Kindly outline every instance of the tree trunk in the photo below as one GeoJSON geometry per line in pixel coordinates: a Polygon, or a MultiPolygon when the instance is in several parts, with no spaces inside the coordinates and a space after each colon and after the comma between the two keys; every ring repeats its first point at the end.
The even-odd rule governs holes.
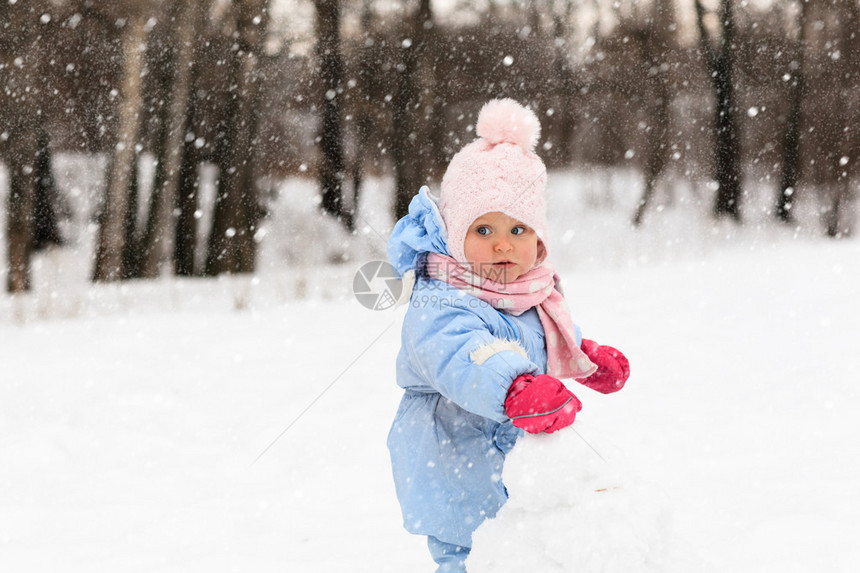
{"type": "Polygon", "coordinates": [[[790,107],[783,139],[783,156],[781,180],[775,206],[774,215],[780,220],[786,223],[791,223],[794,219],[791,210],[793,201],[801,171],[800,155],[802,102],[805,90],[804,75],[806,44],[806,23],[807,5],[806,1],[801,1],[799,19],[799,37],[797,41],[797,56],[795,60],[798,64],[793,74],[793,81],[790,88],[790,107]]]}
{"type": "Polygon", "coordinates": [[[715,111],[716,138],[715,145],[715,177],[718,187],[712,214],[717,217],[728,216],[740,223],[741,176],[740,163],[740,143],[738,135],[733,76],[735,27],[731,0],[721,0],[721,15],[720,22],[722,31],[718,50],[713,48],[704,24],[704,10],[699,0],[695,0],[697,23],[701,37],[702,49],[706,56],[710,76],[712,80],[716,100],[715,111]]]}
{"type": "Polygon", "coordinates": [[[665,55],[672,52],[676,44],[670,25],[674,23],[674,13],[669,2],[658,1],[651,16],[639,37],[642,52],[644,77],[647,91],[646,96],[650,130],[646,139],[645,164],[645,184],[642,197],[632,221],[634,226],[639,226],[653,196],[657,180],[662,176],[668,159],[669,145],[668,129],[671,117],[669,109],[671,99],[667,76],[668,72],[662,65],[665,61],[665,55]]]}
{"type": "Polygon", "coordinates": [[[840,178],[832,194],[831,203],[824,217],[826,235],[831,238],[840,238],[850,236],[851,232],[850,228],[847,224],[843,224],[843,215],[844,207],[848,204],[852,194],[851,182],[846,178],[840,178]]]}
{"type": "Polygon", "coordinates": [[[239,183],[243,191],[240,195],[240,213],[242,224],[238,245],[240,252],[238,272],[249,273],[256,271],[257,247],[256,234],[260,222],[265,215],[265,211],[261,203],[256,183],[257,173],[256,153],[255,149],[258,144],[261,101],[261,86],[263,78],[260,69],[260,60],[263,56],[262,43],[254,58],[245,58],[245,77],[249,82],[246,88],[247,100],[245,114],[247,118],[247,128],[245,136],[248,151],[241,166],[239,183]]]}
{"type": "Polygon", "coordinates": [[[645,174],[645,184],[642,196],[632,222],[635,227],[641,225],[645,213],[654,193],[657,181],[663,173],[666,165],[668,149],[668,125],[670,118],[668,107],[669,95],[665,78],[655,78],[647,83],[653,91],[654,101],[648,110],[651,120],[649,136],[646,143],[645,174]]]}
{"type": "Polygon", "coordinates": [[[433,54],[430,66],[432,70],[432,79],[433,83],[430,121],[427,129],[428,151],[430,155],[425,164],[427,178],[438,183],[442,178],[449,162],[448,151],[446,147],[445,112],[449,98],[449,89],[446,83],[446,73],[441,63],[440,51],[436,49],[440,43],[432,39],[437,35],[434,29],[431,34],[431,49],[433,54]]]}
{"type": "Polygon", "coordinates": [[[0,6],[0,72],[2,83],[0,90],[0,112],[3,116],[0,128],[0,155],[8,167],[9,189],[6,220],[7,261],[8,269],[6,289],[10,293],[23,293],[31,288],[31,257],[34,240],[34,212],[38,174],[39,130],[43,124],[39,103],[42,98],[40,64],[38,7],[3,2],[0,6]]]}
{"type": "Polygon", "coordinates": [[[419,8],[413,17],[410,38],[405,39],[401,47],[402,59],[398,68],[399,75],[393,103],[393,138],[391,150],[395,172],[395,187],[394,218],[398,219],[406,215],[411,200],[425,180],[425,161],[420,137],[418,133],[419,126],[417,109],[420,105],[420,84],[419,73],[422,58],[426,49],[427,32],[432,25],[432,14],[429,0],[420,0],[419,8]]]}
{"type": "Polygon", "coordinates": [[[841,56],[839,63],[841,114],[845,126],[840,134],[839,151],[834,158],[836,163],[833,167],[838,174],[836,185],[828,210],[825,214],[825,232],[828,237],[834,238],[849,237],[852,233],[853,217],[850,216],[855,198],[855,178],[858,173],[858,145],[860,141],[857,124],[860,117],[860,105],[857,94],[860,89],[860,11],[860,5],[854,0],[847,0],[837,4],[839,9],[840,33],[839,49],[841,56]]]}
{"type": "Polygon", "coordinates": [[[142,93],[141,77],[145,35],[145,16],[135,14],[126,24],[123,41],[124,66],[119,105],[118,139],[108,167],[107,182],[98,240],[93,280],[104,282],[116,281],[121,278],[124,240],[124,225],[128,207],[128,190],[139,130],[142,93]]]}
{"type": "Polygon", "coordinates": [[[63,245],[64,241],[59,228],[59,219],[60,195],[52,171],[52,157],[47,133],[43,125],[38,129],[38,146],[35,169],[35,188],[33,222],[33,250],[38,251],[49,247],[63,245]]]}
{"type": "Polygon", "coordinates": [[[342,218],[347,229],[351,232],[356,230],[356,219],[362,188],[364,176],[364,165],[366,158],[366,150],[369,139],[371,127],[371,122],[370,115],[366,110],[358,111],[356,122],[356,151],[352,166],[352,205],[350,209],[344,211],[342,218]]]}
{"type": "Polygon", "coordinates": [[[36,182],[35,173],[35,163],[38,150],[37,139],[33,132],[26,130],[10,137],[7,143],[13,158],[9,165],[9,189],[7,226],[8,260],[7,292],[12,293],[20,293],[28,291],[31,287],[31,275],[30,262],[33,240],[33,211],[36,182]]]}
{"type": "Polygon", "coordinates": [[[556,49],[555,58],[555,69],[558,80],[556,97],[559,103],[558,109],[556,109],[556,121],[559,125],[559,136],[557,154],[559,165],[566,167],[571,165],[573,157],[574,116],[572,112],[574,108],[573,99],[575,88],[573,64],[570,56],[569,25],[572,9],[572,2],[568,0],[564,6],[564,12],[560,14],[554,14],[554,32],[556,49]]]}
{"type": "Polygon", "coordinates": [[[187,112],[191,82],[191,67],[194,53],[196,1],[190,0],[178,0],[172,6],[175,40],[175,56],[170,58],[170,77],[164,105],[167,112],[163,128],[163,142],[158,159],[158,165],[161,172],[151,196],[149,214],[142,247],[142,258],[139,274],[141,278],[153,278],[158,276],[161,264],[166,256],[165,248],[172,234],[172,212],[175,205],[183,157],[187,112]]]}
{"type": "Polygon", "coordinates": [[[140,199],[139,176],[140,154],[136,149],[129,167],[128,200],[124,221],[124,236],[122,252],[122,280],[135,278],[138,274],[141,258],[140,245],[138,239],[138,222],[140,199]]]}
{"type": "Polygon", "coordinates": [[[345,176],[345,165],[342,135],[341,101],[343,96],[343,86],[344,64],[341,52],[340,25],[340,0],[316,0],[317,24],[317,37],[316,54],[319,66],[320,82],[320,100],[321,120],[320,141],[321,161],[319,169],[320,184],[322,193],[322,210],[342,221],[344,212],[343,195],[343,187],[345,176]]]}
{"type": "Polygon", "coordinates": [[[374,53],[376,42],[373,26],[374,19],[371,0],[365,0],[360,20],[361,36],[365,40],[364,45],[358,48],[357,61],[359,79],[353,100],[353,106],[355,118],[355,154],[352,160],[351,172],[352,178],[352,205],[350,209],[345,209],[342,216],[345,225],[350,232],[355,231],[358,206],[360,201],[368,146],[373,125],[372,112],[372,87],[375,81],[374,72],[376,67],[374,59],[374,53]]]}
{"type": "Polygon", "coordinates": [[[258,115],[254,108],[259,106],[259,85],[261,80],[258,71],[268,20],[268,0],[248,0],[235,3],[239,49],[235,52],[231,66],[231,86],[235,86],[234,94],[228,107],[225,134],[218,146],[219,179],[212,225],[208,241],[205,274],[211,276],[226,273],[253,272],[256,261],[256,243],[254,235],[260,215],[259,199],[255,183],[254,160],[258,115]]]}
{"type": "MultiPolygon", "coordinates": [[[[195,41],[195,51],[192,55],[189,83],[190,83],[185,122],[186,136],[183,141],[182,159],[178,177],[176,199],[177,218],[176,219],[173,256],[175,274],[179,276],[194,276],[197,272],[197,254],[199,210],[199,176],[200,154],[194,137],[187,136],[195,125],[198,102],[194,92],[203,64],[197,49],[201,45],[195,41]]],[[[193,25],[195,31],[203,30],[210,5],[210,0],[194,0],[195,11],[193,25]]]]}
{"type": "MultiPolygon", "coordinates": [[[[176,207],[178,212],[175,229],[174,252],[174,273],[179,276],[194,276],[197,248],[198,226],[199,192],[199,158],[194,138],[184,141],[183,157],[180,169],[176,207]]],[[[187,125],[193,125],[196,103],[192,97],[189,102],[186,121],[187,125]]]]}
{"type": "MultiPolygon", "coordinates": [[[[236,272],[238,267],[237,242],[235,236],[237,232],[239,207],[239,193],[237,175],[239,157],[238,133],[241,128],[240,109],[241,92],[236,88],[227,108],[223,127],[223,136],[216,144],[216,162],[219,170],[211,226],[207,243],[206,261],[204,271],[205,276],[215,276],[223,273],[236,272]]],[[[240,81],[241,66],[236,55],[231,63],[229,84],[236,87],[240,81]]]]}

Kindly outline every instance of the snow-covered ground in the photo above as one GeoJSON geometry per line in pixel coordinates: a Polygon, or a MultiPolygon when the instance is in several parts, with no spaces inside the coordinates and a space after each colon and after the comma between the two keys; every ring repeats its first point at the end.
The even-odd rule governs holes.
{"type": "MultiPolygon", "coordinates": [[[[384,440],[400,396],[392,374],[403,310],[369,311],[350,297],[351,277],[360,264],[381,253],[388,228],[382,181],[369,186],[360,241],[342,237],[312,216],[312,184],[293,183],[274,207],[257,277],[213,280],[164,280],[94,287],[86,285],[91,228],[81,230],[72,248],[36,260],[37,293],[16,300],[0,295],[0,572],[72,572],[305,571],[314,573],[432,571],[424,541],[402,531],[384,440]],[[302,233],[314,232],[327,248],[303,254],[302,233]],[[350,258],[339,266],[325,262],[337,255],[350,258]]],[[[854,571],[860,561],[860,548],[852,541],[860,526],[860,423],[858,328],[860,324],[860,242],[822,240],[812,224],[793,230],[768,225],[751,205],[746,227],[708,223],[693,190],[679,189],[675,204],[650,213],[644,229],[633,231],[626,224],[636,198],[636,179],[620,173],[610,185],[615,199],[595,194],[595,180],[573,174],[551,175],[550,202],[554,252],[574,314],[587,336],[621,348],[631,361],[632,377],[623,392],[605,397],[579,386],[581,434],[611,462],[623,458],[623,477],[655,497],[642,496],[629,506],[645,508],[632,521],[665,512],[672,521],[661,540],[693,570],[747,572],[854,571]]],[[[522,551],[544,551],[525,542],[522,551]]]]}

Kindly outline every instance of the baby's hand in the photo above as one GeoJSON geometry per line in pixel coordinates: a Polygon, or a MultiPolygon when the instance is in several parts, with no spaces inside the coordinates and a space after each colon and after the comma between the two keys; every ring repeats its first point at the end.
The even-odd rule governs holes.
{"type": "Polygon", "coordinates": [[[531,433],[554,432],[573,423],[577,412],[581,410],[582,404],[558,379],[548,375],[522,375],[516,378],[509,389],[505,403],[506,412],[515,426],[531,433]]]}
{"type": "Polygon", "coordinates": [[[577,379],[577,381],[593,389],[605,394],[616,392],[623,387],[630,374],[629,363],[624,354],[611,346],[602,346],[591,340],[582,339],[581,349],[591,361],[598,366],[598,370],[586,378],[577,379]]]}

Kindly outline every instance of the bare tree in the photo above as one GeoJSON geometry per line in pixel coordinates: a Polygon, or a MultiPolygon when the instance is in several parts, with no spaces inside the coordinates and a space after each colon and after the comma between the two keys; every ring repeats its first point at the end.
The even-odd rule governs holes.
{"type": "Polygon", "coordinates": [[[8,262],[7,291],[11,293],[22,293],[31,288],[30,260],[33,238],[33,216],[35,179],[34,175],[37,146],[36,140],[28,129],[7,124],[4,156],[11,159],[7,161],[9,168],[9,189],[7,226],[8,262]]]}
{"type": "Polygon", "coordinates": [[[643,25],[637,29],[636,37],[642,54],[642,64],[645,88],[646,112],[649,119],[648,135],[645,139],[646,150],[645,157],[645,183],[643,193],[632,222],[637,226],[641,224],[645,212],[654,192],[656,183],[663,173],[668,160],[669,150],[669,127],[671,119],[670,109],[671,101],[669,86],[669,64],[668,59],[677,49],[674,32],[675,26],[674,10],[671,0],[657,0],[652,8],[652,12],[643,25]]]}
{"type": "Polygon", "coordinates": [[[228,103],[223,134],[218,147],[219,180],[212,225],[208,240],[205,274],[211,276],[223,273],[251,273],[256,267],[256,247],[255,232],[262,214],[255,179],[255,148],[259,118],[261,73],[260,66],[269,19],[268,0],[238,0],[233,3],[235,22],[236,49],[231,52],[230,81],[232,95],[228,103]]]}
{"type": "Polygon", "coordinates": [[[34,223],[38,188],[45,173],[40,173],[40,133],[44,129],[43,94],[42,49],[45,43],[41,34],[43,26],[40,16],[49,9],[42,2],[28,4],[3,3],[0,7],[0,69],[4,85],[0,93],[0,119],[2,126],[0,140],[0,156],[8,166],[9,184],[7,227],[6,235],[8,259],[7,292],[20,293],[31,289],[31,272],[30,261],[36,237],[34,223]]]}
{"type": "Polygon", "coordinates": [[[45,127],[41,126],[38,132],[38,147],[34,175],[36,180],[34,202],[32,248],[37,251],[54,246],[60,246],[64,244],[64,240],[60,231],[59,222],[61,215],[67,215],[68,211],[61,203],[61,199],[52,170],[52,156],[49,139],[45,127]]]}
{"type": "Polygon", "coordinates": [[[146,37],[146,19],[142,11],[133,12],[125,23],[123,38],[123,77],[119,97],[119,125],[116,145],[109,162],[104,202],[102,209],[93,280],[107,282],[122,279],[122,255],[125,242],[124,231],[129,201],[128,191],[132,169],[136,169],[135,163],[135,147],[138,142],[142,96],[142,80],[144,44],[146,37]]]}
{"type": "Polygon", "coordinates": [[[358,68],[358,80],[352,106],[355,119],[355,150],[351,165],[352,183],[352,208],[343,210],[342,217],[348,230],[354,231],[356,227],[356,217],[362,188],[371,132],[373,127],[371,86],[376,79],[374,72],[377,67],[373,61],[376,38],[372,5],[372,0],[364,0],[360,20],[362,42],[355,57],[358,68]]]}
{"type": "Polygon", "coordinates": [[[807,0],[800,0],[797,26],[796,53],[790,65],[792,70],[789,97],[789,109],[783,139],[782,173],[774,213],[777,218],[786,223],[791,223],[794,219],[791,210],[801,172],[801,155],[800,151],[801,137],[801,127],[803,100],[805,93],[805,69],[806,35],[808,4],[807,0]]]}
{"type": "Polygon", "coordinates": [[[705,11],[700,0],[695,0],[697,26],[700,33],[701,49],[705,57],[715,96],[715,178],[718,188],[712,213],[717,217],[728,216],[737,221],[741,221],[740,202],[742,194],[740,156],[740,141],[738,133],[733,74],[734,65],[735,35],[736,29],[731,0],[720,0],[720,10],[717,18],[719,31],[716,39],[711,38],[705,24],[705,11]]]}
{"type": "MultiPolygon", "coordinates": [[[[205,65],[202,56],[205,43],[195,36],[189,70],[189,89],[185,114],[185,130],[181,162],[177,176],[176,215],[173,256],[174,271],[177,276],[195,276],[199,211],[199,178],[200,152],[195,134],[191,131],[199,114],[198,109],[199,104],[195,88],[201,80],[201,70],[205,65]]],[[[194,0],[195,13],[191,24],[199,37],[206,31],[206,22],[211,0],[194,0]]]]}
{"type": "MultiPolygon", "coordinates": [[[[180,168],[177,192],[177,212],[174,241],[174,273],[179,276],[193,276],[195,272],[195,264],[197,248],[199,196],[199,157],[194,137],[184,139],[182,161],[180,168]]],[[[195,97],[190,97],[188,109],[186,111],[186,125],[192,126],[195,116],[197,103],[195,97]]],[[[192,73],[196,76],[196,71],[192,73]]]]}
{"type": "Polygon", "coordinates": [[[151,194],[149,213],[141,250],[142,258],[138,274],[141,278],[152,278],[158,276],[160,265],[166,256],[165,245],[173,231],[172,216],[180,180],[180,172],[183,158],[187,113],[191,83],[191,67],[194,54],[195,26],[199,9],[204,4],[198,0],[175,0],[170,7],[169,18],[172,24],[171,51],[176,52],[169,57],[167,87],[159,140],[158,171],[155,184],[151,194]]]}
{"type": "Polygon", "coordinates": [[[574,117],[573,110],[576,91],[575,76],[571,54],[572,40],[570,26],[573,5],[571,0],[565,0],[562,11],[553,10],[553,25],[555,44],[554,68],[557,79],[556,97],[559,105],[556,110],[555,121],[559,126],[559,132],[557,150],[559,164],[565,166],[571,165],[572,160],[572,146],[574,126],[574,117]]]}
{"type": "Polygon", "coordinates": [[[860,119],[860,38],[860,8],[856,0],[842,0],[832,4],[838,15],[840,35],[837,42],[840,55],[837,65],[839,76],[839,98],[842,103],[839,112],[844,127],[839,135],[838,152],[832,156],[835,161],[833,168],[837,175],[836,183],[824,215],[827,236],[835,238],[851,235],[852,229],[852,221],[845,213],[852,205],[855,193],[854,179],[858,173],[858,147],[860,147],[860,131],[857,126],[860,119]]]}
{"type": "Polygon", "coordinates": [[[422,152],[419,134],[419,109],[421,97],[420,72],[421,61],[427,49],[427,35],[433,24],[433,17],[429,0],[419,0],[418,7],[411,16],[406,38],[401,39],[401,58],[397,68],[398,75],[393,102],[392,128],[393,132],[391,150],[395,174],[395,188],[394,217],[398,219],[407,214],[409,202],[424,182],[426,175],[424,166],[426,162],[422,152]]]}
{"type": "Polygon", "coordinates": [[[125,212],[122,251],[122,259],[121,276],[123,280],[135,278],[139,269],[141,257],[138,238],[138,220],[140,201],[140,146],[139,142],[135,147],[133,157],[129,166],[129,182],[127,191],[128,203],[125,212]]]}
{"type": "Polygon", "coordinates": [[[320,183],[322,191],[322,209],[327,213],[343,221],[344,213],[343,188],[346,172],[343,144],[343,131],[341,103],[344,96],[344,64],[341,49],[340,25],[341,23],[340,0],[315,0],[317,19],[317,35],[316,54],[318,62],[320,79],[319,100],[321,119],[319,138],[320,138],[321,161],[319,169],[320,183]]]}

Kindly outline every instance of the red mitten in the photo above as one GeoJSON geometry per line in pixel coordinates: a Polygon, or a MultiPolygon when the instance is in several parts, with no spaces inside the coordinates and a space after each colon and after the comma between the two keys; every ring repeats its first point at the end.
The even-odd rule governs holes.
{"type": "Polygon", "coordinates": [[[602,346],[591,340],[582,339],[581,349],[598,368],[596,372],[585,378],[576,380],[588,387],[605,394],[611,393],[620,390],[624,385],[630,375],[629,363],[625,356],[615,348],[608,346],[602,346]]]}
{"type": "Polygon", "coordinates": [[[505,403],[506,412],[515,426],[531,433],[554,432],[573,423],[577,412],[581,410],[582,404],[558,379],[548,375],[522,375],[516,378],[509,389],[505,403]]]}

